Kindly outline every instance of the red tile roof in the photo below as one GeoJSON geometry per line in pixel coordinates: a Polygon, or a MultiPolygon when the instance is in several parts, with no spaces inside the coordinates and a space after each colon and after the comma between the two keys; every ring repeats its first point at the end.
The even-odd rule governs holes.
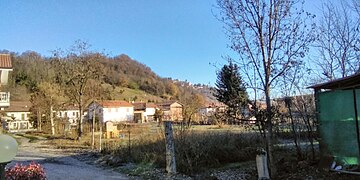
{"type": "Polygon", "coordinates": [[[11,56],[8,54],[0,54],[0,68],[5,69],[12,69],[12,67],[11,56]]]}
{"type": "Polygon", "coordinates": [[[98,103],[105,108],[112,107],[133,107],[133,105],[132,104],[125,101],[112,100],[110,101],[100,101],[96,103],[98,103]]]}

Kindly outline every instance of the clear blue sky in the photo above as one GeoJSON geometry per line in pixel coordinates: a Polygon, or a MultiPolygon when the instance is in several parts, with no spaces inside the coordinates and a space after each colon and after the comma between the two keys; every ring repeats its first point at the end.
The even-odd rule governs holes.
{"type": "Polygon", "coordinates": [[[20,53],[30,49],[44,56],[51,56],[50,51],[60,48],[64,49],[68,48],[78,39],[85,41],[92,45],[93,50],[104,51],[111,56],[126,54],[132,58],[148,66],[156,73],[162,77],[170,77],[174,79],[187,80],[193,83],[209,84],[213,85],[216,79],[216,69],[213,64],[224,64],[222,57],[232,53],[227,47],[228,40],[224,33],[221,23],[214,16],[217,12],[215,6],[216,0],[179,0],[175,1],[169,0],[30,0],[0,0],[0,48],[20,53]]]}

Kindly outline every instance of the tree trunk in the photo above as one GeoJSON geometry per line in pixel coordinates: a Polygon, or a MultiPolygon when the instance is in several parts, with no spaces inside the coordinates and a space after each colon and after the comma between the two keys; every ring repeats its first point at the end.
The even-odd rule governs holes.
{"type": "Polygon", "coordinates": [[[82,97],[80,97],[79,110],[79,114],[78,129],[78,140],[80,141],[82,136],[83,130],[83,112],[82,101],[82,97]]]}
{"type": "Polygon", "coordinates": [[[91,143],[92,145],[92,149],[94,149],[95,145],[95,137],[94,133],[95,129],[94,131],[95,125],[95,108],[93,111],[92,126],[92,139],[91,143]]]}
{"type": "Polygon", "coordinates": [[[53,114],[53,105],[50,105],[50,117],[51,127],[51,131],[52,135],[55,135],[55,128],[53,114]]]}
{"type": "Polygon", "coordinates": [[[38,110],[37,111],[37,126],[38,124],[37,128],[38,126],[38,131],[41,131],[42,129],[41,125],[42,127],[41,122],[41,113],[40,109],[38,110]]]}
{"type": "Polygon", "coordinates": [[[308,111],[304,100],[303,99],[303,104],[304,108],[305,118],[303,115],[303,119],[306,125],[307,129],[307,133],[308,139],[311,145],[312,156],[312,160],[315,160],[315,151],[314,144],[313,139],[314,141],[313,135],[313,131],[310,121],[310,119],[308,111]]]}
{"type": "MultiPolygon", "coordinates": [[[[298,140],[296,131],[295,126],[295,125],[292,113],[291,106],[291,102],[286,102],[286,105],[288,109],[291,123],[292,130],[294,138],[295,147],[297,152],[297,159],[300,160],[302,159],[302,155],[301,148],[300,148],[298,140]]],[[[290,98],[289,101],[291,101],[290,98]]]]}
{"type": "Polygon", "coordinates": [[[265,132],[266,136],[266,145],[267,153],[269,158],[268,159],[270,167],[270,175],[273,179],[276,176],[277,172],[277,171],[274,160],[273,153],[273,145],[272,141],[273,137],[272,126],[272,114],[270,96],[270,87],[268,84],[265,88],[266,106],[266,112],[267,110],[266,117],[267,121],[266,122],[266,128],[267,132],[265,132]]]}

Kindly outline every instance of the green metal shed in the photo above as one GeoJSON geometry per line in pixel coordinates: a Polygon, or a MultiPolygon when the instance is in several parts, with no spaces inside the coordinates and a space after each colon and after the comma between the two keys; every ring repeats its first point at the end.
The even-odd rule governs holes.
{"type": "Polygon", "coordinates": [[[315,89],[316,114],[318,122],[318,130],[320,137],[319,141],[321,154],[324,156],[333,156],[336,161],[345,165],[356,165],[360,164],[360,128],[359,124],[360,104],[360,74],[356,74],[354,75],[320,84],[309,87],[315,89]]]}

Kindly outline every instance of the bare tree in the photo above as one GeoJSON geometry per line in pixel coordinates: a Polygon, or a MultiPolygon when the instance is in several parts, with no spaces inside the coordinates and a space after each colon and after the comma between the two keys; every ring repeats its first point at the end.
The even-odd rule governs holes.
{"type": "Polygon", "coordinates": [[[231,49],[238,53],[239,57],[238,64],[244,75],[243,77],[248,77],[247,82],[250,87],[254,89],[259,90],[264,94],[266,103],[266,139],[266,147],[269,157],[271,176],[276,177],[276,169],[273,155],[272,132],[272,110],[270,100],[272,96],[271,90],[277,82],[278,78],[284,75],[288,70],[301,64],[309,49],[308,48],[309,43],[313,42],[314,38],[313,34],[315,25],[306,23],[315,16],[304,12],[301,8],[297,10],[298,5],[296,1],[284,0],[218,0],[217,3],[220,10],[220,19],[224,24],[231,42],[231,49]]]}
{"type": "Polygon", "coordinates": [[[198,113],[200,108],[204,106],[204,101],[205,101],[203,96],[199,94],[194,93],[190,93],[184,92],[184,93],[181,98],[181,102],[183,103],[183,120],[185,125],[186,123],[187,127],[190,127],[195,118],[198,113]]]}
{"type": "Polygon", "coordinates": [[[83,113],[84,109],[92,98],[87,90],[92,80],[100,80],[103,74],[103,70],[102,65],[98,60],[105,57],[102,54],[89,51],[89,46],[86,42],[77,41],[73,47],[62,57],[63,51],[56,51],[54,54],[56,63],[59,69],[58,74],[59,83],[65,86],[65,92],[68,97],[70,101],[77,104],[79,109],[78,132],[78,139],[80,140],[82,135],[83,129],[83,113]]]}
{"type": "Polygon", "coordinates": [[[351,8],[352,6],[345,1],[341,1],[340,6],[328,2],[323,5],[323,13],[320,25],[319,37],[316,44],[319,50],[320,59],[316,62],[321,69],[323,77],[329,80],[345,77],[353,74],[358,71],[360,67],[359,58],[359,43],[360,31],[359,33],[360,14],[356,14],[358,9],[356,5],[360,3],[354,1],[355,8],[351,8]]]}

